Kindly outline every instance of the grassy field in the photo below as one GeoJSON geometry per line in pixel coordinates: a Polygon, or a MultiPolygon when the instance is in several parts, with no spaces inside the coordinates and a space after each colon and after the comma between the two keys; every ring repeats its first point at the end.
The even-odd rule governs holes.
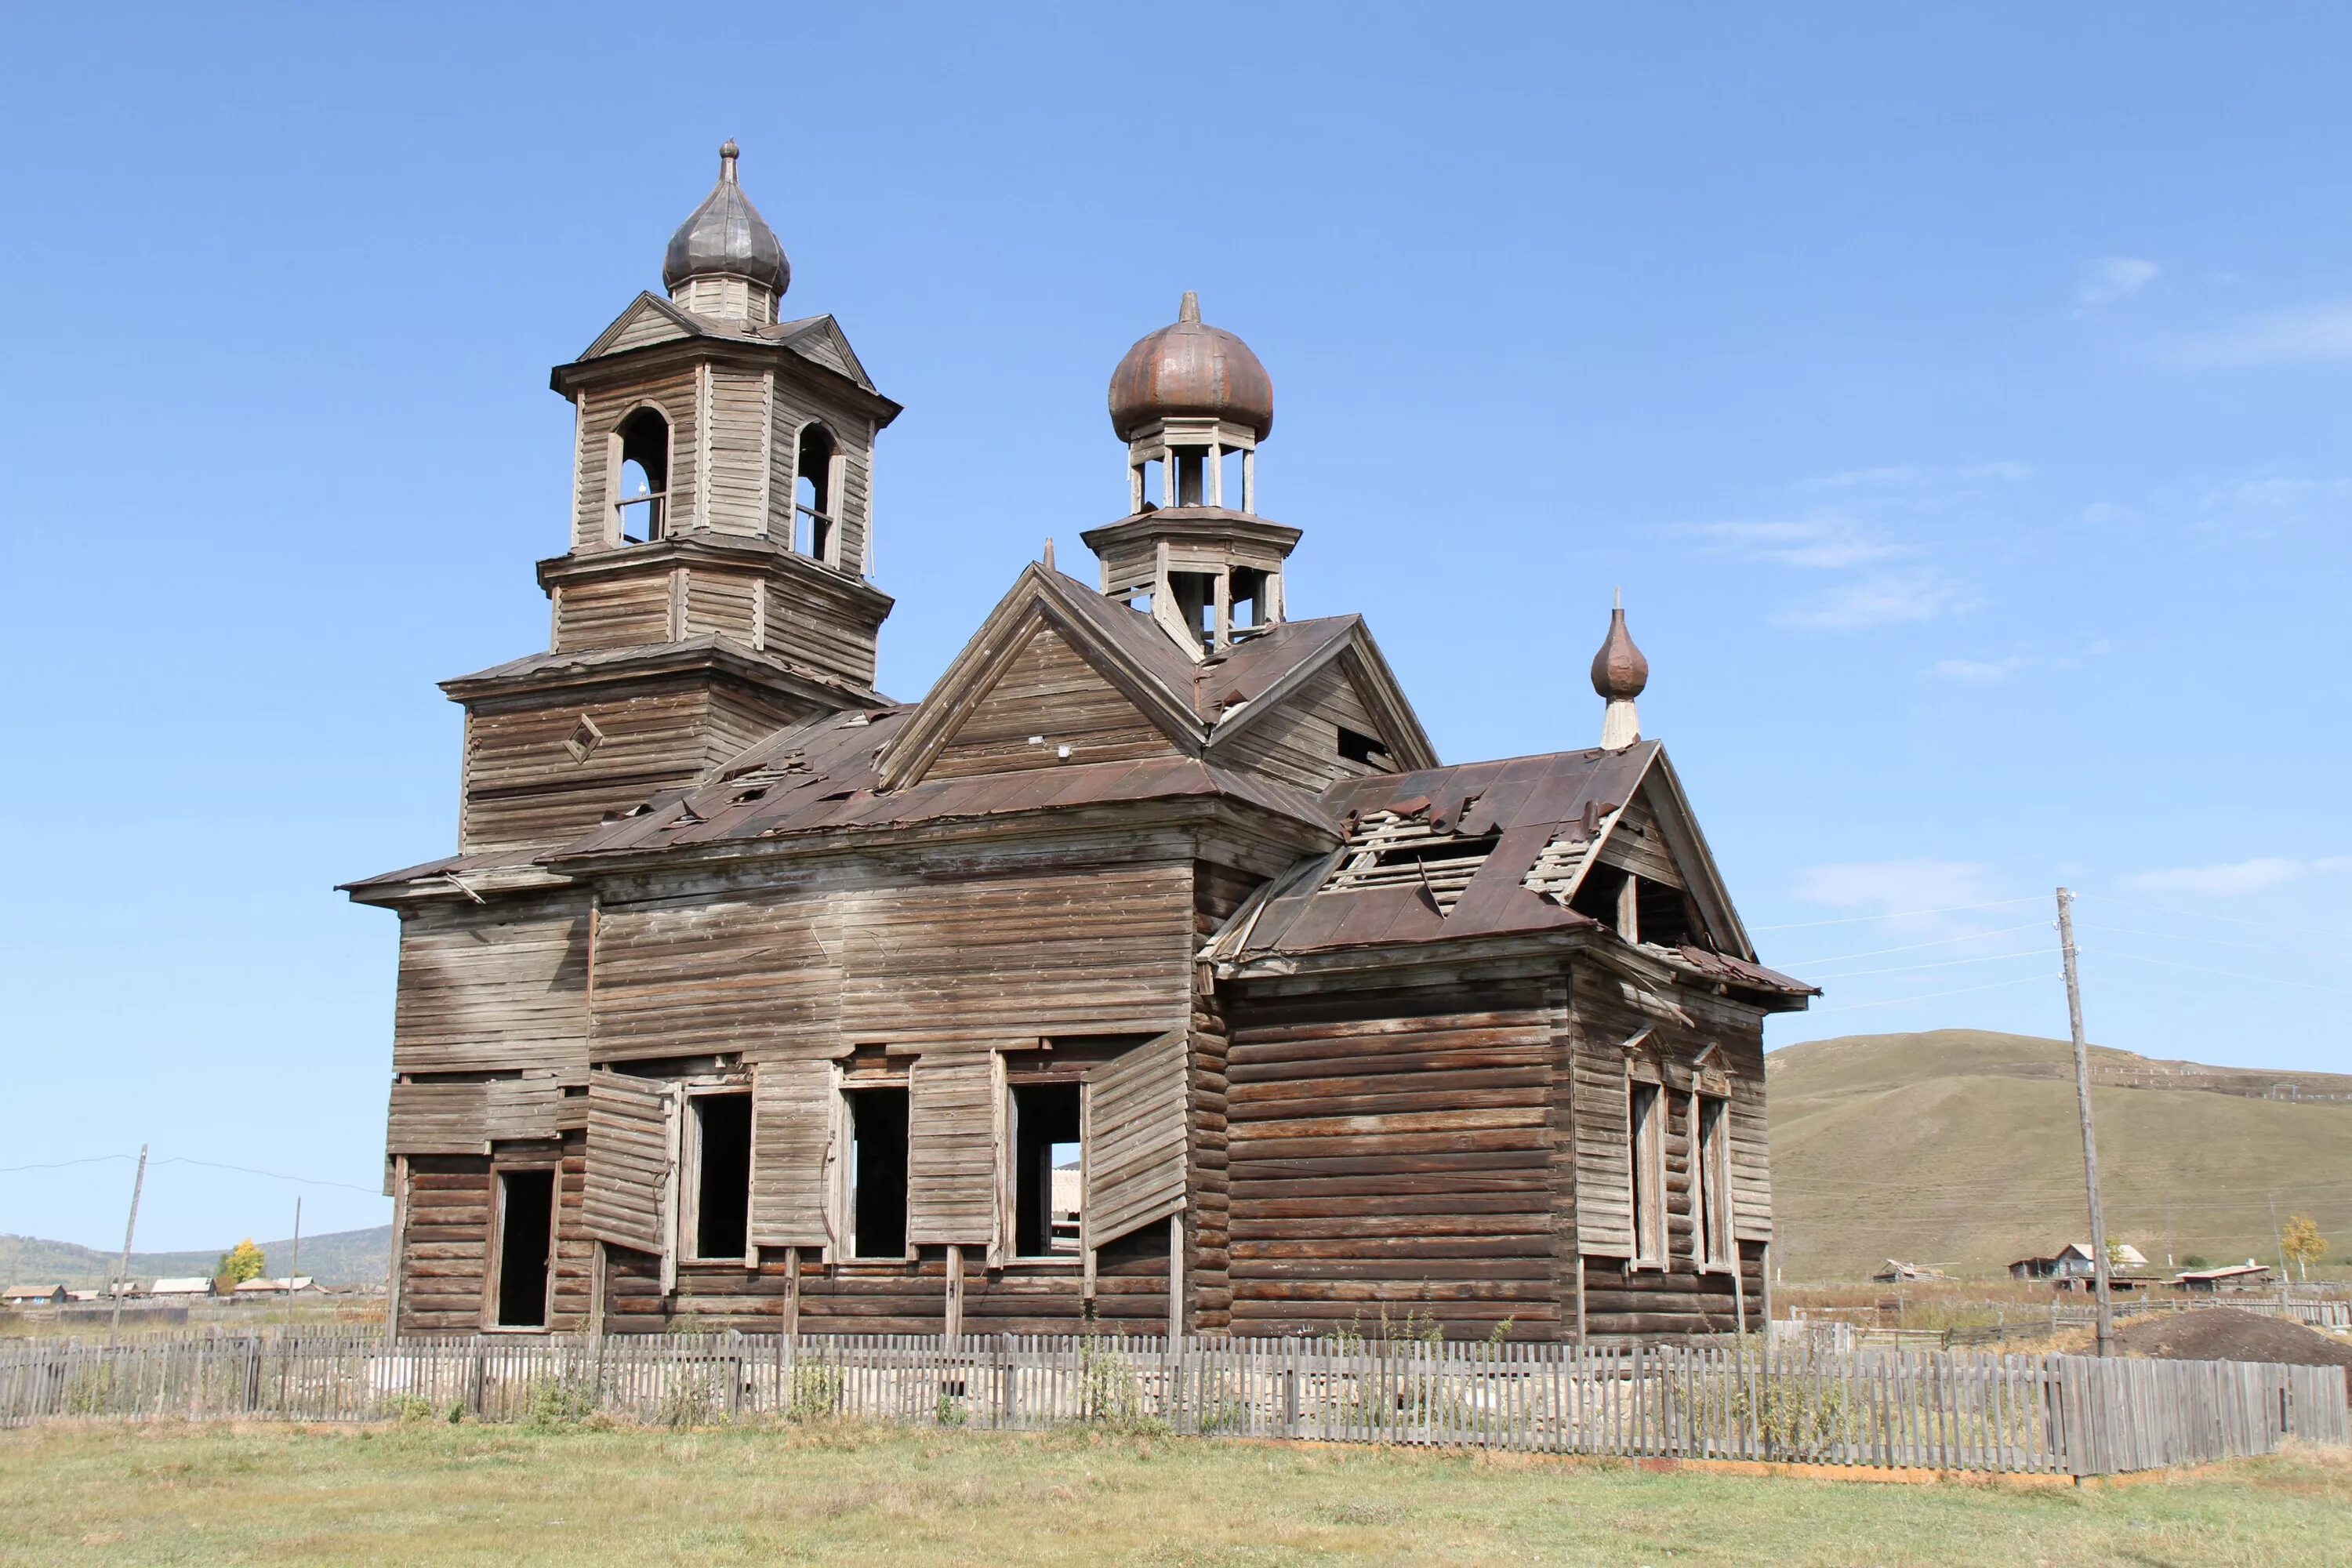
{"type": "MultiPolygon", "coordinates": [[[[2054,1248],[2087,1231],[2071,1051],[2063,1041],[1956,1030],[1923,1034],[1851,1037],[1790,1047],[1769,1057],[1768,1096],[1778,1237],[1774,1255],[1788,1281],[1864,1278],[1888,1257],[1980,1274],[1999,1271],[2010,1259],[2054,1248]]],[[[2275,1259],[2269,1214],[2312,1213],[2334,1244],[2325,1278],[2343,1279],[2352,1254],[2352,1102],[2294,1103],[2180,1089],[2097,1087],[2093,1090],[2110,1236],[2138,1247],[2155,1265],[2197,1253],[2216,1263],[2275,1259]]],[[[2155,1076],[2159,1065],[2118,1050],[2095,1051],[2101,1068],[2155,1076]]],[[[2352,1079],[2295,1073],[2307,1093],[2346,1090],[2352,1079]]]]}
{"type": "Polygon", "coordinates": [[[2341,1563],[2352,1539],[2352,1458],[2309,1452],[2191,1477],[2111,1489],[2021,1489],[1947,1483],[1921,1486],[1647,1471],[1631,1466],[1069,1434],[1018,1436],[873,1429],[551,1432],[422,1426],[331,1431],[272,1427],[48,1428],[0,1434],[0,1563],[67,1563],[730,1564],[740,1563],[1282,1565],[1334,1563],[1833,1564],[2256,1565],[2341,1563]]]}

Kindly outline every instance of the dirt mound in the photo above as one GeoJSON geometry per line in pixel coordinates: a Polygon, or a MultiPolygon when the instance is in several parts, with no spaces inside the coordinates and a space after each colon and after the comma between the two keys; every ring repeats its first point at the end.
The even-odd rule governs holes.
{"type": "Polygon", "coordinates": [[[2238,1361],[2306,1365],[2333,1365],[2347,1368],[2347,1384],[2352,1384],[2352,1346],[2293,1321],[2234,1309],[2218,1308],[2148,1316],[2117,1330],[2117,1339],[2126,1353],[2164,1359],[2238,1361]]]}

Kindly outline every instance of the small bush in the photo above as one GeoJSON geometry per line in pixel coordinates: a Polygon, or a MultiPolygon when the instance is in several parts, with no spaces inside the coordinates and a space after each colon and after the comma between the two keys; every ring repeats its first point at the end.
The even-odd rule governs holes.
{"type": "Polygon", "coordinates": [[[550,1378],[538,1383],[532,1390],[527,1426],[536,1431],[571,1430],[588,1423],[596,1414],[597,1404],[593,1388],[578,1378],[550,1378]]]}

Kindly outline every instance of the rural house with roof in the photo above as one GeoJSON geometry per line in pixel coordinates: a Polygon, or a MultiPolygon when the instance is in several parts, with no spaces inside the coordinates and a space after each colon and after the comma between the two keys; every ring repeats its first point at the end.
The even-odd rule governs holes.
{"type": "Polygon", "coordinates": [[[390,1313],[400,1332],[731,1328],[753,1331],[1308,1334],[1419,1314],[1455,1336],[1573,1339],[1706,1333],[1761,1321],[1771,1235],[1761,1023],[1812,992],[1759,964],[1663,746],[1637,731],[1646,667],[1617,610],[1591,672],[1605,709],[1600,746],[1444,766],[1361,617],[1289,618],[1285,578],[1301,531],[1259,515],[1257,460],[1274,422],[1271,380],[1241,340],[1202,322],[1193,298],[1117,366],[1108,402],[1126,470],[1126,514],[1082,535],[1099,564],[1092,582],[1028,564],[922,701],[897,703],[875,690],[877,637],[893,602],[870,581],[874,444],[896,416],[831,316],[782,319],[790,265],[740,186],[730,142],[716,189],[670,240],[663,278],[551,378],[575,412],[570,546],[536,568],[552,611],[550,648],[443,685],[466,713],[457,853],[347,885],[401,921],[386,1163],[395,1217],[390,1313]]]}

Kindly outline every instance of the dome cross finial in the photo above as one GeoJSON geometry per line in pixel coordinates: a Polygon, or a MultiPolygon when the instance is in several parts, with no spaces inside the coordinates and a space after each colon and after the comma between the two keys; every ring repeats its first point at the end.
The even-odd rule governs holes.
{"type": "Polygon", "coordinates": [[[1197,291],[1187,290],[1181,295],[1178,321],[1185,323],[1200,323],[1201,316],[1197,291]]]}
{"type": "Polygon", "coordinates": [[[727,184],[738,184],[737,164],[740,155],[740,146],[730,136],[719,148],[720,168],[720,180],[727,184]]]}

